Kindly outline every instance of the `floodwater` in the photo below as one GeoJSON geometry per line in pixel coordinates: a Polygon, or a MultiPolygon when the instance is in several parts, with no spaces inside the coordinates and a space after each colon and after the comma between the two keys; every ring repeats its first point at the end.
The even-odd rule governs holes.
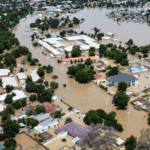
{"type": "MultiPolygon", "coordinates": [[[[61,95],[64,101],[74,107],[78,109],[83,113],[84,113],[91,109],[98,109],[100,108],[105,110],[106,112],[115,111],[117,114],[116,118],[118,119],[118,122],[122,124],[124,128],[124,132],[118,134],[123,138],[127,138],[132,134],[139,138],[140,134],[140,130],[144,128],[148,128],[147,121],[147,113],[142,111],[135,110],[130,103],[127,110],[117,110],[115,106],[112,103],[112,97],[91,83],[87,84],[80,84],[74,81],[73,79],[66,75],[68,65],[62,64],[57,64],[56,58],[52,58],[48,55],[46,56],[41,53],[43,50],[39,47],[35,49],[32,45],[30,35],[33,33],[25,31],[29,30],[29,25],[32,21],[33,23],[38,16],[37,14],[36,16],[30,17],[24,22],[15,29],[14,32],[16,36],[19,40],[21,45],[29,48],[32,53],[34,58],[38,58],[40,63],[43,65],[51,64],[54,68],[54,72],[50,74],[45,76],[45,79],[51,82],[52,80],[51,75],[56,75],[59,77],[55,81],[59,83],[59,88],[55,92],[55,94],[61,95]],[[63,87],[63,83],[67,85],[67,87],[63,87]],[[107,102],[106,101],[107,98],[109,98],[107,102]],[[128,112],[130,112],[129,114],[128,116],[128,112]]],[[[140,25],[142,24],[126,23],[122,24],[119,26],[114,22],[105,17],[105,13],[109,11],[105,9],[102,10],[98,9],[90,9],[92,10],[85,9],[71,16],[75,15],[77,17],[85,19],[85,22],[80,25],[81,28],[77,28],[77,31],[81,31],[83,30],[86,32],[94,32],[90,29],[96,26],[104,32],[111,31],[117,34],[118,38],[127,41],[130,37],[134,40],[136,44],[144,45],[149,43],[150,29],[146,24],[140,25]]]]}

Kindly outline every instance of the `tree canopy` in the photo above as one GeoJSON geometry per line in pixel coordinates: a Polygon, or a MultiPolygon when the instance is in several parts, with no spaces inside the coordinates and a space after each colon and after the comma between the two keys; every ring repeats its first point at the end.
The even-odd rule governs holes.
{"type": "Polygon", "coordinates": [[[137,142],[136,136],[135,138],[132,134],[130,137],[126,139],[125,146],[126,150],[135,150],[137,142]]]}
{"type": "Polygon", "coordinates": [[[126,90],[128,86],[126,82],[120,82],[118,85],[118,91],[126,91],[126,90]]]}

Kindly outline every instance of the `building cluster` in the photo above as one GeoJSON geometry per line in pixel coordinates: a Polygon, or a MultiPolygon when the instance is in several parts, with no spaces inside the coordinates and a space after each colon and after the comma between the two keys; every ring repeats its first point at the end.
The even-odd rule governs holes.
{"type": "Polygon", "coordinates": [[[51,38],[42,40],[38,39],[36,39],[36,42],[52,55],[55,57],[59,58],[60,57],[65,55],[65,51],[68,51],[66,52],[71,53],[72,50],[74,45],[78,45],[80,46],[80,50],[84,51],[85,52],[89,52],[87,51],[91,48],[89,47],[93,47],[98,50],[100,46],[98,43],[95,42],[97,41],[85,35],[78,35],[80,36],[75,36],[60,38],[51,38]]]}
{"type": "Polygon", "coordinates": [[[129,22],[149,22],[149,12],[150,10],[148,9],[140,9],[140,8],[135,10],[131,9],[122,9],[110,12],[109,14],[105,14],[111,19],[114,19],[115,21],[122,22],[126,21],[129,22]]]}

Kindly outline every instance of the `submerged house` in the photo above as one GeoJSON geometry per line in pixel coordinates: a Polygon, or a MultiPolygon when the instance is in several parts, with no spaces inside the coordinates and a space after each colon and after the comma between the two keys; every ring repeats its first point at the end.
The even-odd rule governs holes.
{"type": "Polygon", "coordinates": [[[138,80],[135,76],[124,73],[120,73],[122,74],[114,75],[109,77],[108,82],[109,86],[114,86],[118,87],[118,84],[121,82],[126,82],[128,86],[131,86],[138,85],[138,80]]]}
{"type": "Polygon", "coordinates": [[[62,133],[67,136],[68,134],[72,136],[72,137],[76,137],[72,140],[72,143],[76,144],[80,146],[84,145],[84,140],[92,130],[92,127],[89,126],[85,127],[81,125],[74,122],[72,122],[67,124],[66,124],[63,126],[55,130],[59,137],[63,137],[63,138],[66,136],[62,136],[62,133]]]}

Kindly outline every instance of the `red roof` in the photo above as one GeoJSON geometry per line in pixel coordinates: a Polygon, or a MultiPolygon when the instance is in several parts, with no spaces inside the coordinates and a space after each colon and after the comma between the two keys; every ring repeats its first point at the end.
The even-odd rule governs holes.
{"type": "Polygon", "coordinates": [[[51,104],[51,103],[46,102],[41,105],[43,106],[46,108],[46,112],[51,113],[49,114],[54,114],[57,107],[51,104]]]}
{"type": "Polygon", "coordinates": [[[136,75],[133,73],[129,73],[129,75],[136,75]]]}
{"type": "Polygon", "coordinates": [[[92,56],[88,57],[83,57],[70,58],[62,58],[63,63],[64,62],[68,62],[72,60],[72,61],[77,60],[81,60],[81,58],[84,60],[82,61],[84,61],[89,58],[92,60],[96,60],[96,57],[95,56],[92,56]]]}
{"type": "Polygon", "coordinates": [[[104,65],[100,65],[96,66],[96,67],[100,68],[104,65]]]}
{"type": "Polygon", "coordinates": [[[96,75],[94,75],[95,79],[97,80],[102,78],[104,76],[100,74],[96,75]]]}

